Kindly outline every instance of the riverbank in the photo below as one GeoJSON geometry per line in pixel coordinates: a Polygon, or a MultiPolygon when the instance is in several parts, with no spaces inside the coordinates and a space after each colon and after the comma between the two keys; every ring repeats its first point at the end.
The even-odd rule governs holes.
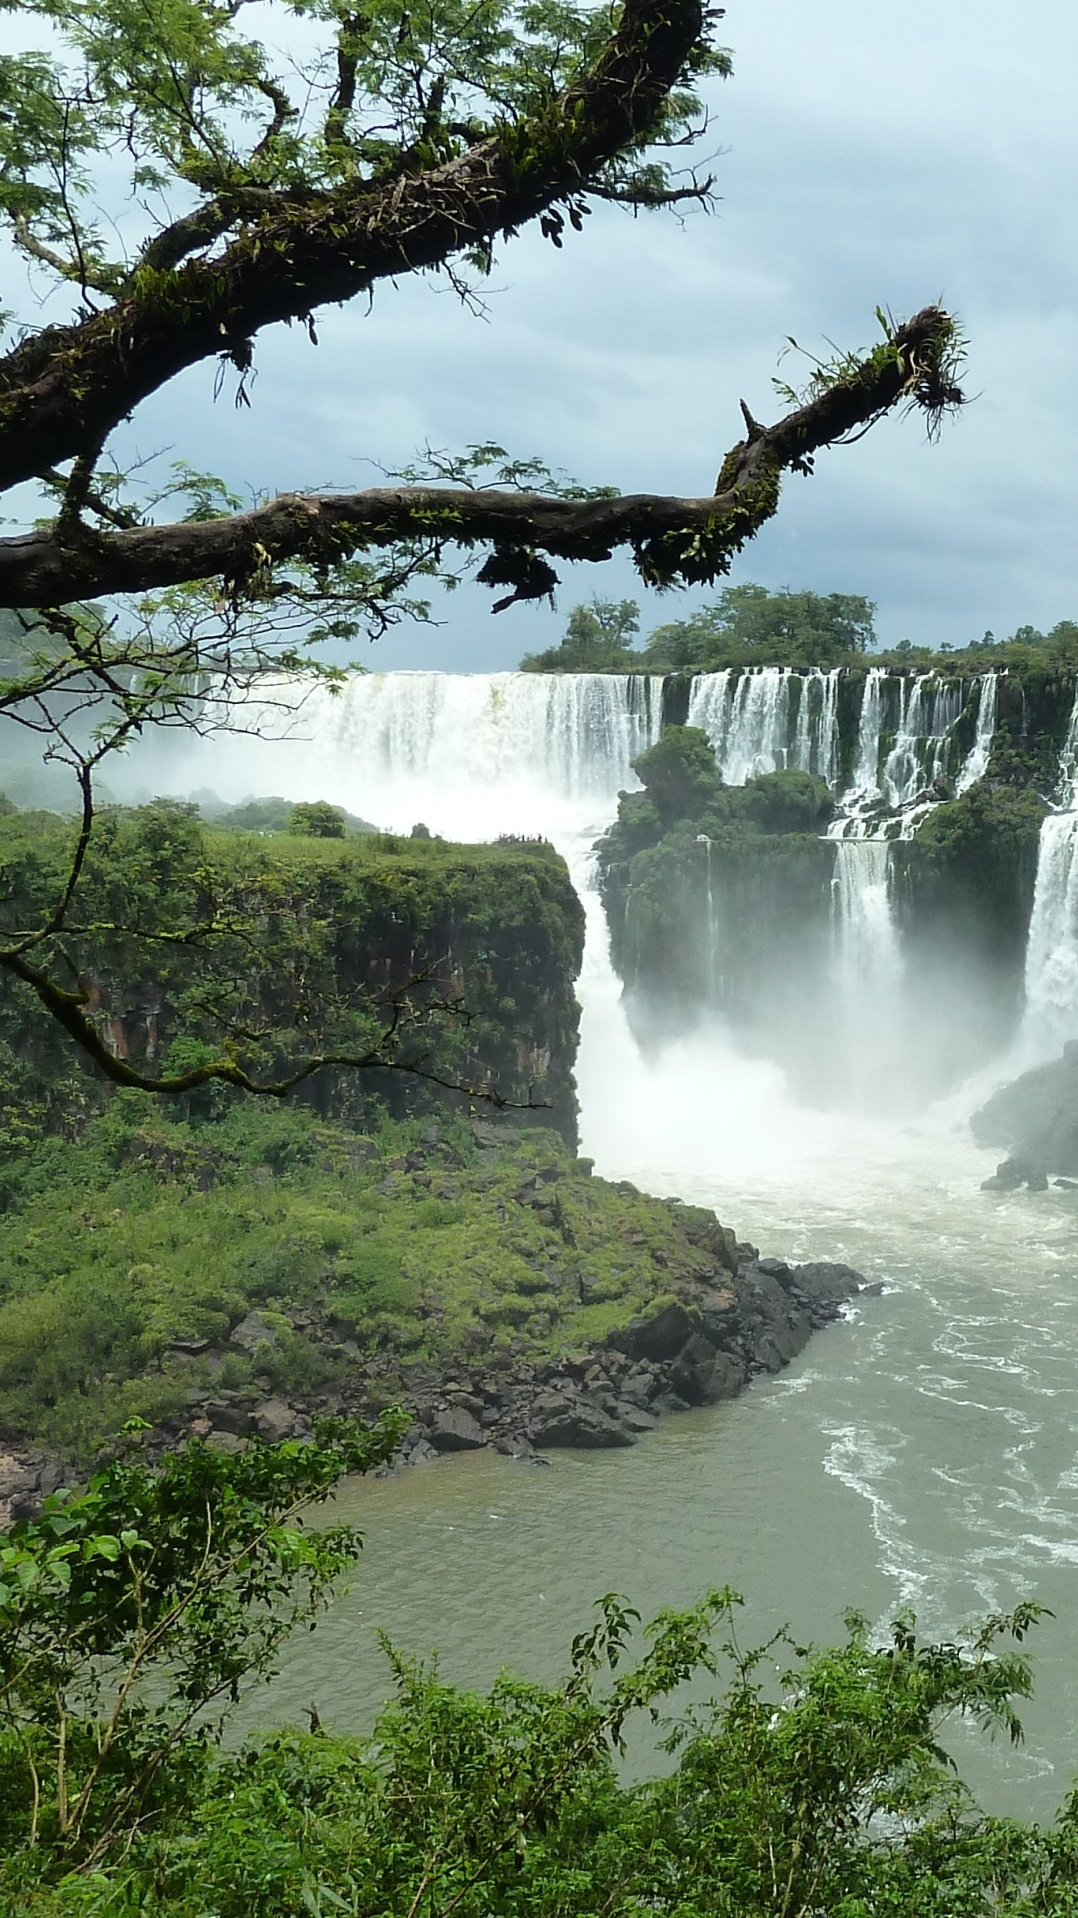
{"type": "Polygon", "coordinates": [[[193,1437],[226,1451],[260,1440],[305,1436],[320,1415],[372,1416],[391,1402],[404,1403],[414,1418],[399,1463],[488,1446],[526,1457],[559,1447],[630,1446],[669,1412],[733,1397],[754,1375],[781,1369],[860,1287],[859,1275],[845,1266],[764,1259],[707,1208],[649,1197],[627,1182],[598,1179],[554,1131],[459,1118],[387,1123],[371,1137],[320,1123],[309,1113],[242,1109],[198,1126],[139,1111],[137,1123],[117,1104],[78,1144],[53,1155],[53,1180],[40,1168],[0,1221],[0,1258],[10,1286],[0,1310],[0,1497],[16,1517],[133,1438],[153,1455],[193,1437]],[[78,1211],[64,1203],[77,1190],[89,1196],[78,1211]]]}

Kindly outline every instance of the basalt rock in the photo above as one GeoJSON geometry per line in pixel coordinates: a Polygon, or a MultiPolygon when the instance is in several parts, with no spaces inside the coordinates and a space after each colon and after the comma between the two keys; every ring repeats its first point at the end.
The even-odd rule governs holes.
{"type": "Polygon", "coordinates": [[[1059,1059],[1025,1073],[996,1091],[981,1109],[971,1116],[970,1127],[979,1144],[1007,1147],[1010,1153],[982,1189],[1011,1190],[1034,1179],[1030,1189],[1041,1190],[1048,1174],[1078,1176],[1078,1042],[1067,1043],[1059,1059]]]}
{"type": "Polygon", "coordinates": [[[585,1449],[623,1447],[635,1444],[635,1434],[627,1426],[581,1396],[568,1397],[557,1394],[548,1394],[539,1399],[533,1409],[527,1435],[536,1447],[575,1447],[585,1449]]]}
{"type": "Polygon", "coordinates": [[[485,1444],[484,1433],[478,1421],[472,1413],[460,1405],[450,1405],[437,1414],[430,1429],[430,1443],[438,1452],[446,1452],[479,1449],[485,1444]]]}

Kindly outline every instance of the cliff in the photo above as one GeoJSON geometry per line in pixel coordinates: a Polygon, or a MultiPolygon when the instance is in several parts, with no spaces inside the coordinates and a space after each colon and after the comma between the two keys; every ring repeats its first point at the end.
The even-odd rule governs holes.
{"type": "MultiPolygon", "coordinates": [[[[114,1053],[143,1065],[186,1064],[228,1045],[263,1078],[279,1076],[323,1050],[363,1052],[395,1018],[399,1028],[386,1056],[398,1065],[414,1061],[445,1079],[493,1087],[501,1098],[542,1107],[541,1119],[575,1138],[574,1062],[579,1014],[573,991],[583,942],[583,915],[562,859],[543,841],[458,847],[432,838],[270,836],[206,827],[192,807],[161,800],[139,810],[108,812],[100,823],[71,917],[90,930],[65,941],[65,952],[90,988],[96,1019],[114,1053]]],[[[102,1098],[101,1081],[73,1057],[70,1043],[20,984],[0,984],[0,1100],[8,1126],[69,1127],[102,1098]]],[[[6,882],[5,923],[25,926],[57,896],[74,828],[50,814],[9,814],[0,819],[0,869],[6,882]]],[[[420,1093],[401,1072],[359,1075],[326,1071],[298,1093],[321,1113],[361,1121],[372,1091],[398,1111],[409,1110],[420,1093]]],[[[193,1097],[204,1105],[226,1095],[210,1088],[193,1097]]]]}

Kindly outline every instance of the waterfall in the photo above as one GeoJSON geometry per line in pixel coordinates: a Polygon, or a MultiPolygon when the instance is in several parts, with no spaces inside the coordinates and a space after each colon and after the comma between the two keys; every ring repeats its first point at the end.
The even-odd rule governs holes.
{"type": "Polygon", "coordinates": [[[705,847],[708,956],[707,976],[710,995],[713,1001],[716,993],[717,925],[712,873],[712,840],[705,832],[697,835],[697,844],[705,847]]]}
{"type": "Polygon", "coordinates": [[[883,766],[881,785],[888,804],[895,809],[909,808],[934,781],[947,774],[952,729],[962,710],[962,692],[956,684],[942,684],[934,674],[920,674],[912,681],[904,679],[899,682],[899,717],[894,742],[883,766]]]}
{"type": "Polygon", "coordinates": [[[896,983],[900,969],[898,937],[891,908],[889,876],[889,845],[883,840],[865,838],[844,838],[836,843],[834,876],[832,882],[835,919],[843,969],[862,983],[863,988],[873,997],[896,983]]]}
{"type": "MultiPolygon", "coordinates": [[[[395,672],[355,676],[339,694],[321,687],[299,698],[294,681],[262,686],[244,721],[261,739],[242,734],[230,740],[225,782],[232,796],[279,790],[286,743],[291,796],[327,798],[387,829],[406,832],[417,819],[448,837],[488,839],[500,833],[598,833],[613,818],[619,790],[635,784],[631,761],[657,739],[662,723],[662,676],[505,673],[485,675],[395,672]]],[[[206,774],[220,790],[222,770],[215,752],[207,759],[206,774]]]]}
{"type": "Polygon", "coordinates": [[[727,784],[738,785],[753,777],[788,768],[817,774],[833,787],[838,776],[839,748],[837,713],[838,687],[841,669],[797,671],[786,666],[725,670],[693,676],[686,723],[703,729],[709,736],[722,777],[727,784]],[[791,692],[796,696],[796,721],[791,727],[791,692]]]}
{"type": "Polygon", "coordinates": [[[1024,982],[1026,1003],[1020,1045],[1025,1055],[1044,1060],[1058,1053],[1065,1042],[1078,1036],[1078,685],[1067,732],[1060,754],[1058,792],[1063,809],[1047,815],[1041,827],[1034,898],[1027,944],[1024,982]]]}
{"type": "Polygon", "coordinates": [[[791,752],[790,764],[798,770],[815,774],[832,789],[836,786],[839,772],[838,692],[841,669],[835,668],[826,673],[816,668],[798,676],[799,696],[796,731],[791,752]]]}
{"type": "Polygon", "coordinates": [[[727,784],[742,785],[751,777],[783,769],[788,759],[790,668],[765,668],[742,672],[732,669],[695,676],[690,694],[688,724],[701,727],[708,733],[722,777],[727,784]]]}
{"type": "Polygon", "coordinates": [[[878,1094],[885,1076],[893,1074],[900,1062],[895,1052],[902,1046],[900,1017],[903,968],[890,891],[890,845],[882,839],[847,837],[836,842],[832,892],[832,917],[835,959],[834,981],[838,991],[837,1026],[848,1090],[857,1094],[878,1094]]]}
{"type": "Polygon", "coordinates": [[[1034,900],[1027,947],[1025,974],[1026,1007],[1022,1038],[1024,1048],[1040,1059],[1057,1055],[1065,1041],[1078,1037],[1078,810],[1048,815],[1042,824],[1034,900]]]}
{"type": "Polygon", "coordinates": [[[998,674],[993,670],[980,677],[978,711],[974,743],[960,772],[956,784],[956,795],[961,795],[986,774],[997,724],[998,674]]]}
{"type": "Polygon", "coordinates": [[[865,803],[879,798],[879,764],[883,718],[883,687],[887,677],[886,668],[872,667],[867,672],[863,688],[858,731],[858,749],[852,784],[843,801],[844,809],[854,815],[865,803]]]}

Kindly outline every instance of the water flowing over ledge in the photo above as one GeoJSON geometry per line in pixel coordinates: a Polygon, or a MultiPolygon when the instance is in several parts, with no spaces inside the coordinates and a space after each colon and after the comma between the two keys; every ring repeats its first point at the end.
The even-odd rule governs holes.
{"type": "MultiPolygon", "coordinates": [[[[874,981],[886,993],[901,976],[890,846],[911,836],[942,799],[967,793],[987,771],[1007,675],[991,670],[965,679],[865,665],[864,670],[772,667],[698,674],[688,681],[644,675],[503,673],[482,675],[405,672],[357,675],[340,693],[301,691],[293,681],[265,687],[247,710],[244,724],[269,736],[230,738],[226,764],[212,741],[187,756],[185,784],[205,782],[234,797],[279,789],[286,758],[289,796],[330,798],[386,829],[406,832],[417,820],[449,837],[484,839],[503,834],[545,834],[561,846],[585,895],[591,890],[589,846],[614,816],[619,790],[633,787],[632,761],[675,715],[707,732],[725,783],[733,785],[786,768],[820,776],[838,796],[833,911],[836,975],[874,981]]],[[[1078,857],[1078,698],[1058,766],[1057,807],[1043,827],[1025,977],[1024,1057],[1045,1056],[1078,1028],[1078,857]]]]}

